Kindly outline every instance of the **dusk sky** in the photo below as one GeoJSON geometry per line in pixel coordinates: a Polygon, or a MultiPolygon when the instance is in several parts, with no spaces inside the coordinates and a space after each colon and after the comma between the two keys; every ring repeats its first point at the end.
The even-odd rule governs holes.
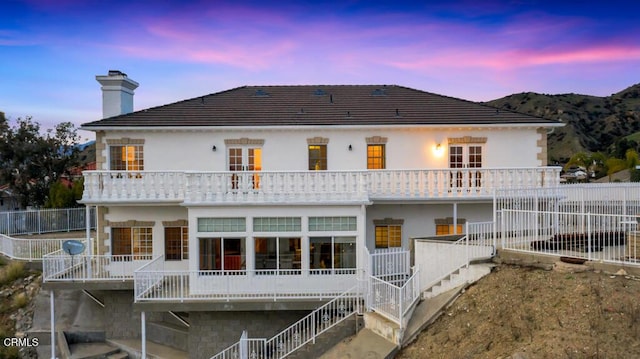
{"type": "Polygon", "coordinates": [[[514,93],[529,91],[548,94],[575,93],[606,96],[640,82],[640,2],[615,0],[591,2],[562,0],[554,1],[517,0],[509,1],[320,1],[304,2],[282,1],[226,1],[4,0],[0,3],[0,110],[11,119],[30,115],[45,128],[66,120],[78,125],[101,118],[101,93],[95,75],[106,75],[109,69],[121,70],[140,84],[135,96],[135,111],[246,85],[345,84],[394,84],[474,101],[487,101],[514,93]]]}

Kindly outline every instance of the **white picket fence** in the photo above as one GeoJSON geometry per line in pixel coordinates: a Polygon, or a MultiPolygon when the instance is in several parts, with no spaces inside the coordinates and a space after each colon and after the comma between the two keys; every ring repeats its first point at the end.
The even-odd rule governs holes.
{"type": "MultiPolygon", "coordinates": [[[[86,207],[79,207],[77,208],[55,209],[45,209],[20,211],[0,212],[0,233],[7,235],[38,234],[57,232],[64,232],[86,230],[86,207]]],[[[95,208],[90,208],[90,227],[95,230],[95,208]]]]}

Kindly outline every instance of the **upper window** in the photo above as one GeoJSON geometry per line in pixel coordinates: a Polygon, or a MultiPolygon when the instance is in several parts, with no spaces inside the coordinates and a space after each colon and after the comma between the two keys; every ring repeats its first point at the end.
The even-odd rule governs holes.
{"type": "Polygon", "coordinates": [[[386,169],[385,150],[385,144],[367,144],[367,169],[386,169]]]}
{"type": "Polygon", "coordinates": [[[308,169],[311,170],[327,170],[327,145],[319,145],[313,144],[315,145],[308,145],[308,156],[309,160],[308,169]]]}
{"type": "Polygon", "coordinates": [[[309,217],[309,231],[353,231],[357,230],[357,221],[356,217],[309,217]]]}
{"type": "Polygon", "coordinates": [[[143,151],[143,145],[110,145],[110,170],[127,171],[140,171],[144,170],[143,151]]]}
{"type": "Polygon", "coordinates": [[[244,232],[246,229],[246,219],[242,217],[231,217],[229,218],[198,218],[198,232],[244,232]]]}
{"type": "Polygon", "coordinates": [[[255,217],[253,221],[253,230],[256,232],[297,232],[301,231],[301,217],[255,217]]]}

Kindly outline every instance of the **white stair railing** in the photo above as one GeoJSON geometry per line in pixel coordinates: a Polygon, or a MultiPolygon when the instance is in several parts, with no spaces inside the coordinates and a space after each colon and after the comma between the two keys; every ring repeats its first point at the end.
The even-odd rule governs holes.
{"type": "Polygon", "coordinates": [[[370,284],[368,295],[369,309],[380,314],[399,325],[402,330],[405,327],[408,321],[407,317],[413,305],[420,299],[419,269],[414,267],[413,275],[400,286],[394,284],[373,276],[369,276],[370,284]]]}
{"type": "Polygon", "coordinates": [[[297,322],[285,329],[269,340],[260,338],[246,338],[246,331],[239,341],[212,357],[210,359],[244,358],[243,355],[248,358],[272,358],[276,359],[283,358],[310,342],[315,343],[316,337],[355,314],[363,311],[361,303],[363,295],[361,286],[357,285],[312,312],[297,322]]]}

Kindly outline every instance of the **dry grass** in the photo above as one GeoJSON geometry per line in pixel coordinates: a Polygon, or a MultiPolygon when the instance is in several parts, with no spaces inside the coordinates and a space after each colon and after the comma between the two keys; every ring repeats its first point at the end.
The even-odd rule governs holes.
{"type": "Polygon", "coordinates": [[[27,275],[27,271],[25,270],[25,266],[23,262],[13,261],[6,265],[0,273],[0,285],[5,285],[11,283],[17,279],[25,277],[27,275]]]}
{"type": "Polygon", "coordinates": [[[637,299],[640,295],[640,279],[626,276],[615,276],[593,272],[571,273],[502,265],[495,272],[484,278],[471,287],[430,327],[419,335],[418,339],[399,354],[396,358],[506,358],[513,357],[532,358],[640,358],[640,306],[637,299]]]}

